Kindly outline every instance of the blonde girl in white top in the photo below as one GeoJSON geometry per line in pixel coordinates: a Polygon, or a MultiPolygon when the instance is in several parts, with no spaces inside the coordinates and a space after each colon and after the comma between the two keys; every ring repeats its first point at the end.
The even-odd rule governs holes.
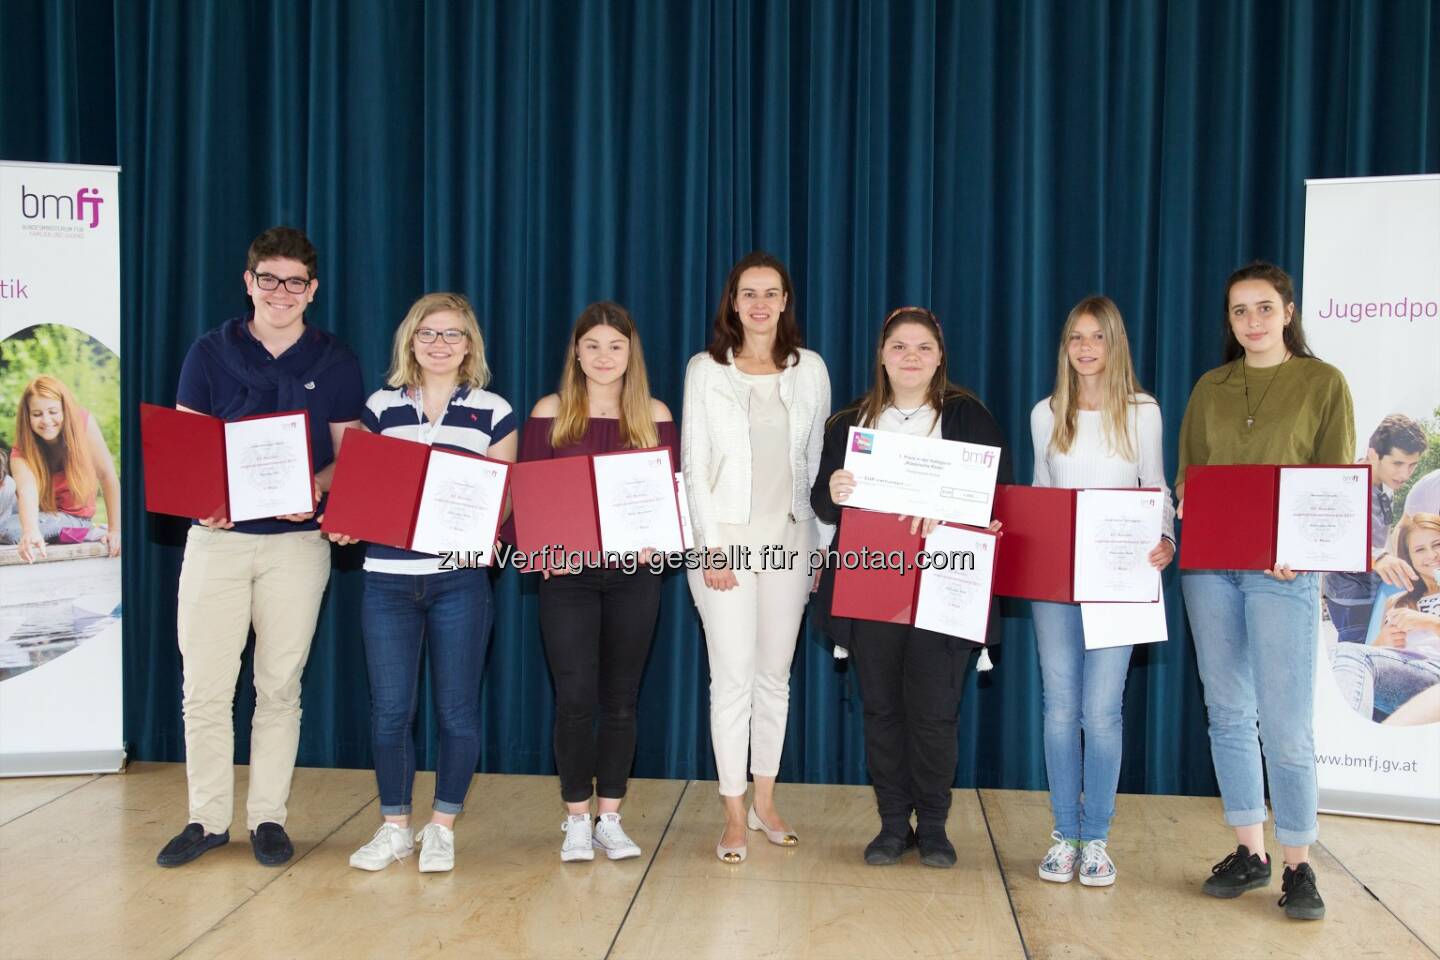
{"type": "MultiPolygon", "coordinates": [[[[1054,826],[1053,843],[1038,867],[1041,879],[1066,883],[1078,874],[1083,886],[1107,886],[1115,883],[1116,869],[1106,849],[1121,765],[1123,693],[1132,647],[1125,645],[1086,650],[1079,605],[1035,601],[1032,609],[1042,676],[1044,746],[1054,826]]],[[[1162,538],[1147,558],[1159,570],[1174,559],[1174,512],[1163,468],[1161,414],[1156,400],[1141,391],[1133,370],[1123,318],[1114,302],[1102,295],[1082,299],[1071,311],[1061,332],[1054,392],[1034,406],[1030,419],[1035,461],[1033,485],[1070,488],[1158,487],[1166,504],[1162,538]]]]}

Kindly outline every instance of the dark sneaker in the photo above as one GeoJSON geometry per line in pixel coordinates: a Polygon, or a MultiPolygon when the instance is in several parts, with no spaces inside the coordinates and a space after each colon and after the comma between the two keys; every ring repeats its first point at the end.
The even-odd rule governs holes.
{"type": "Polygon", "coordinates": [[[1220,898],[1234,898],[1250,890],[1268,886],[1271,879],[1271,865],[1268,859],[1262,861],[1258,854],[1251,853],[1245,845],[1239,845],[1236,851],[1212,867],[1212,876],[1205,880],[1202,889],[1205,894],[1220,898]]]}
{"type": "Polygon", "coordinates": [[[272,822],[262,822],[250,834],[252,848],[256,860],[263,865],[272,866],[282,865],[293,857],[294,849],[284,829],[280,824],[272,822]]]}
{"type": "Polygon", "coordinates": [[[920,862],[927,866],[942,868],[952,868],[957,862],[956,852],[943,830],[921,833],[917,837],[920,854],[920,862]]]}
{"type": "Polygon", "coordinates": [[[899,862],[906,851],[913,848],[918,844],[914,829],[907,829],[904,835],[888,832],[884,828],[867,846],[864,853],[865,862],[870,865],[892,865],[899,862]]]}
{"type": "Polygon", "coordinates": [[[200,823],[190,823],[177,835],[169,841],[156,857],[157,864],[163,867],[174,867],[189,863],[211,849],[229,843],[228,831],[217,834],[207,834],[200,823]]]}
{"type": "Polygon", "coordinates": [[[1284,908],[1286,916],[1292,919],[1307,920],[1323,919],[1325,915],[1324,903],[1318,892],[1314,871],[1308,862],[1293,868],[1286,866],[1282,878],[1282,895],[1277,904],[1284,908]]]}

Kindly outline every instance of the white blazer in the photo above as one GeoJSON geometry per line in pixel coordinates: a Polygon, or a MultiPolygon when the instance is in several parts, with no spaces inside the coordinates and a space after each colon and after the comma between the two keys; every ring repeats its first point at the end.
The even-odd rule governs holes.
{"type": "MultiPolygon", "coordinates": [[[[747,524],[750,519],[752,465],[749,411],[750,387],[734,367],[733,354],[728,355],[729,364],[719,364],[705,351],[692,356],[686,371],[682,414],[681,455],[693,529],[700,547],[721,546],[719,524],[747,524]]],[[[830,525],[818,522],[810,503],[810,490],[817,476],[831,394],[827,367],[818,353],[801,348],[798,359],[779,373],[779,396],[789,415],[791,475],[793,484],[791,514],[796,521],[811,520],[817,527],[816,545],[827,544],[832,532],[830,525]]]]}

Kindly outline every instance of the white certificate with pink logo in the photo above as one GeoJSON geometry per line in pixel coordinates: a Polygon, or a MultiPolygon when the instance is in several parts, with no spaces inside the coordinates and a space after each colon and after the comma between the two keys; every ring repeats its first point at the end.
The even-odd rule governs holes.
{"type": "Polygon", "coordinates": [[[1370,471],[1367,465],[1348,466],[1282,467],[1279,472],[1276,551],[1276,563],[1296,571],[1365,572],[1369,570],[1370,550],[1370,471]]]}
{"type": "Polygon", "coordinates": [[[669,450],[661,448],[596,455],[592,461],[602,545],[607,552],[637,553],[648,548],[665,553],[684,550],[675,476],[669,450]]]}
{"type": "Polygon", "coordinates": [[[855,488],[843,505],[888,513],[929,518],[981,527],[990,523],[1001,451],[998,447],[855,427],[849,428],[844,468],[855,476],[855,488]]]}
{"type": "Polygon", "coordinates": [[[1158,599],[1161,585],[1160,572],[1149,562],[1148,555],[1160,543],[1164,505],[1163,492],[1153,489],[1089,489],[1076,492],[1073,597],[1077,602],[1152,603],[1158,599]]]}
{"type": "Polygon", "coordinates": [[[239,521],[309,513],[315,509],[308,433],[305,413],[291,413],[280,415],[256,417],[227,422],[224,426],[230,521],[239,521]]]}

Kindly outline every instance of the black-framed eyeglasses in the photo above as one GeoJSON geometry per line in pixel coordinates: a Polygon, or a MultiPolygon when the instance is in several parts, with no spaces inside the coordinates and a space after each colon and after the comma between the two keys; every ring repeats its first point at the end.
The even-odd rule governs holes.
{"type": "Polygon", "coordinates": [[[442,331],[422,327],[416,329],[414,336],[417,342],[424,344],[433,344],[438,339],[443,339],[447,345],[459,345],[468,338],[468,332],[462,329],[449,329],[442,331]]]}
{"type": "Polygon", "coordinates": [[[283,284],[287,292],[298,295],[306,292],[310,285],[311,279],[301,277],[288,277],[284,278],[268,273],[253,273],[256,285],[263,291],[273,291],[283,284]]]}

